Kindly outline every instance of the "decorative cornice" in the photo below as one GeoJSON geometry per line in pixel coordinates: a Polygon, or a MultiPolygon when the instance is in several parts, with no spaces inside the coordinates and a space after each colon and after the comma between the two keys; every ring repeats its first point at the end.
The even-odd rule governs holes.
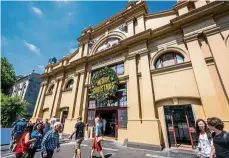
{"type": "Polygon", "coordinates": [[[147,19],[150,18],[156,18],[170,15],[175,15],[175,11],[173,10],[168,10],[164,11],[151,14],[145,15],[146,20],[147,19]]]}
{"type": "Polygon", "coordinates": [[[131,60],[136,58],[136,54],[134,53],[135,54],[130,54],[127,56],[127,60],[131,60]]]}
{"type": "Polygon", "coordinates": [[[220,33],[220,29],[222,28],[219,27],[213,27],[215,28],[211,28],[207,30],[203,31],[203,33],[206,37],[209,36],[219,33],[220,33]]]}
{"type": "Polygon", "coordinates": [[[200,34],[195,33],[197,34],[194,34],[187,36],[184,37],[184,41],[187,43],[195,40],[198,40],[198,35],[200,34]]]}

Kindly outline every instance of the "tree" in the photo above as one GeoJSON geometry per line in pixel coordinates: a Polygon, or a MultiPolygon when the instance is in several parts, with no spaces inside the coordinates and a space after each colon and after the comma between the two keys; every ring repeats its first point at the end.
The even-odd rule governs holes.
{"type": "Polygon", "coordinates": [[[16,78],[16,75],[14,70],[13,65],[8,62],[7,58],[3,57],[1,57],[1,84],[2,92],[5,94],[7,94],[8,91],[12,86],[15,82],[16,78]]]}
{"type": "Polygon", "coordinates": [[[27,104],[28,106],[28,102],[25,101],[20,98],[21,97],[15,96],[8,96],[4,94],[1,94],[1,123],[2,127],[8,127],[12,125],[12,124],[16,119],[21,117],[25,115],[26,109],[27,104]]]}

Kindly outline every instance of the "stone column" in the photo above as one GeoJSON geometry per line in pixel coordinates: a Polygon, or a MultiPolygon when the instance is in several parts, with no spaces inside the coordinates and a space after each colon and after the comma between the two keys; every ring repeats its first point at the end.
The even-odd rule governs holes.
{"type": "Polygon", "coordinates": [[[77,94],[78,89],[79,79],[78,74],[75,74],[73,80],[74,78],[74,85],[73,83],[72,93],[74,94],[74,98],[73,105],[70,105],[69,108],[68,119],[72,119],[74,117],[74,113],[75,105],[77,94]]]}
{"type": "Polygon", "coordinates": [[[153,90],[152,83],[152,78],[150,72],[149,62],[148,51],[147,51],[139,55],[142,57],[140,58],[141,66],[141,74],[142,78],[141,82],[142,88],[142,101],[141,105],[142,109],[142,114],[144,119],[155,119],[155,107],[153,90]]]}
{"type": "Polygon", "coordinates": [[[223,114],[222,109],[219,102],[214,84],[212,80],[207,66],[204,57],[203,53],[200,48],[198,40],[197,35],[193,35],[195,36],[185,38],[189,52],[190,57],[192,64],[193,69],[197,85],[200,95],[206,117],[217,116],[222,116],[223,114]]]}
{"type": "Polygon", "coordinates": [[[133,19],[129,19],[131,20],[127,21],[128,33],[128,37],[135,35],[134,34],[134,26],[133,19]]]}
{"type": "Polygon", "coordinates": [[[82,99],[84,92],[84,85],[85,79],[85,75],[84,73],[86,72],[80,72],[79,81],[78,91],[77,93],[76,102],[74,106],[75,106],[74,117],[74,119],[78,119],[76,118],[81,115],[81,113],[82,107],[81,109],[82,103],[82,99]]]}
{"type": "Polygon", "coordinates": [[[87,119],[88,102],[88,98],[89,86],[91,76],[91,72],[89,71],[88,70],[86,80],[84,86],[84,92],[83,99],[82,108],[83,106],[82,111],[82,119],[85,123],[87,119]]]}
{"type": "Polygon", "coordinates": [[[145,31],[145,25],[144,16],[143,15],[137,18],[138,25],[137,28],[138,26],[138,31],[135,32],[135,34],[145,31]]]}
{"type": "Polygon", "coordinates": [[[59,109],[58,108],[59,100],[60,102],[61,93],[63,85],[63,77],[59,78],[57,78],[58,85],[57,83],[58,86],[56,91],[55,94],[54,98],[53,107],[51,111],[52,111],[50,117],[55,116],[57,117],[57,112],[59,109]]]}
{"type": "MultiPolygon", "coordinates": [[[[128,59],[128,63],[129,69],[128,67],[129,73],[129,80],[127,84],[127,104],[129,108],[128,109],[128,119],[129,121],[136,120],[140,120],[140,109],[139,105],[140,101],[139,94],[138,82],[137,71],[136,58],[134,53],[133,55],[129,56],[128,59]]],[[[129,123],[128,124],[129,126],[129,123]]]]}
{"type": "Polygon", "coordinates": [[[44,86],[45,85],[41,84],[38,96],[36,102],[36,106],[35,106],[32,118],[34,120],[36,116],[37,111],[40,104],[41,96],[41,95],[44,90],[44,86]]]}
{"type": "Polygon", "coordinates": [[[84,45],[84,48],[83,57],[88,55],[88,43],[87,41],[84,45]]]}
{"type": "Polygon", "coordinates": [[[213,55],[216,66],[217,69],[219,73],[219,77],[220,77],[223,84],[221,85],[223,86],[227,96],[227,99],[229,99],[229,60],[229,52],[223,39],[220,34],[219,28],[215,28],[211,30],[209,30],[204,32],[207,38],[212,54],[213,55]]]}
{"type": "Polygon", "coordinates": [[[40,100],[37,111],[35,118],[38,118],[42,116],[42,112],[45,99],[45,95],[48,87],[47,82],[43,83],[44,85],[43,84],[43,89],[40,100]]]}

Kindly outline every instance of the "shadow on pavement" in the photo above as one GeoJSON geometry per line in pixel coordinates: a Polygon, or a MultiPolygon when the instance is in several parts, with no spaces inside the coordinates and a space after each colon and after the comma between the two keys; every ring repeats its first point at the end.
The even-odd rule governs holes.
{"type": "MultiPolygon", "coordinates": [[[[111,154],[105,154],[105,156],[104,154],[105,158],[109,158],[113,155],[111,154]]],[[[101,158],[101,156],[97,157],[98,156],[93,156],[93,158],[101,158]]]]}

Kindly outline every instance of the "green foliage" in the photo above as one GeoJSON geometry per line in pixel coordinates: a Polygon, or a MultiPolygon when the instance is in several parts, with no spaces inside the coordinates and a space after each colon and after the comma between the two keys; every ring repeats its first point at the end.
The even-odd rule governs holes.
{"type": "Polygon", "coordinates": [[[16,119],[21,117],[24,116],[24,115],[26,111],[26,107],[28,104],[28,102],[22,100],[17,96],[8,96],[4,94],[1,94],[1,123],[2,127],[9,127],[16,119]]]}
{"type": "Polygon", "coordinates": [[[14,70],[13,65],[8,62],[7,58],[3,57],[1,57],[1,84],[2,92],[5,94],[7,94],[7,92],[11,86],[15,83],[16,77],[15,71],[14,70]]]}
{"type": "Polygon", "coordinates": [[[116,73],[113,69],[107,67],[101,70],[96,74],[92,77],[91,86],[91,91],[92,97],[99,101],[103,101],[107,99],[110,96],[114,96],[118,89],[119,78],[118,77],[116,73]],[[109,79],[108,82],[101,84],[103,85],[98,85],[99,80],[104,79],[102,78],[107,78],[109,79]]]}

